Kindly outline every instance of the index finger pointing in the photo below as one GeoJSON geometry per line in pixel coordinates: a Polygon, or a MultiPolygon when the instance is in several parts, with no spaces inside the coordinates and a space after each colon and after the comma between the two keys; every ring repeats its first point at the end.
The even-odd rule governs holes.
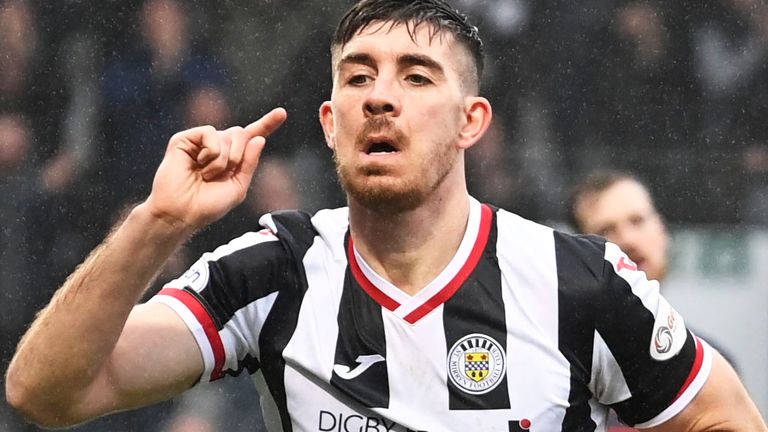
{"type": "Polygon", "coordinates": [[[276,108],[266,114],[258,120],[245,127],[245,131],[248,139],[258,136],[267,137],[273,133],[287,118],[287,111],[283,108],[276,108]]]}

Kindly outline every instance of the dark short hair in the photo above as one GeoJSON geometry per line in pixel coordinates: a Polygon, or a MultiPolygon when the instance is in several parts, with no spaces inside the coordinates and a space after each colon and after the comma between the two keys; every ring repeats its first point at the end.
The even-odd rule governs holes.
{"type": "Polygon", "coordinates": [[[579,231],[583,231],[580,221],[577,214],[577,207],[585,200],[601,193],[605,191],[617,183],[624,181],[631,181],[637,183],[648,191],[648,186],[636,176],[628,172],[609,169],[601,169],[592,172],[574,185],[571,191],[568,203],[568,215],[569,223],[579,231]]]}
{"type": "Polygon", "coordinates": [[[387,22],[393,25],[402,24],[406,25],[411,36],[420,25],[426,23],[432,27],[431,38],[444,31],[453,36],[455,40],[466,48],[472,56],[477,75],[475,83],[479,89],[479,81],[483,71],[483,57],[482,42],[479,36],[477,27],[471,24],[466,16],[452,7],[442,0],[361,0],[352,7],[342,18],[334,34],[331,45],[332,49],[341,48],[347,43],[360,31],[364,29],[373,22],[387,22]]]}

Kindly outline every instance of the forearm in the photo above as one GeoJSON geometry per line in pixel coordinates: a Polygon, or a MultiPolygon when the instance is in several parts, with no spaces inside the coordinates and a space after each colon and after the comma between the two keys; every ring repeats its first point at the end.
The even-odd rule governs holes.
{"type": "Polygon", "coordinates": [[[126,219],[77,269],[57,292],[47,307],[42,310],[21,342],[8,370],[6,389],[8,401],[22,409],[61,410],[83,398],[115,346],[129,313],[165,261],[189,234],[187,230],[154,217],[144,204],[133,210],[126,219]]]}
{"type": "Polygon", "coordinates": [[[733,369],[719,353],[715,352],[709,378],[692,402],[679,414],[667,422],[654,428],[646,429],[650,432],[713,432],[768,431],[760,413],[733,369]]]}
{"type": "Polygon", "coordinates": [[[142,305],[126,324],[129,314],[150,282],[171,254],[194,230],[220,218],[245,198],[267,137],[282,124],[286,117],[285,109],[276,109],[249,125],[219,131],[208,125],[176,133],[169,141],[165,155],[154,177],[152,191],[147,201],[133,210],[128,217],[70,277],[38,317],[22,340],[9,368],[6,383],[7,400],[35,421],[47,425],[62,426],[89,419],[107,412],[129,408],[171,396],[190,386],[203,370],[203,363],[195,339],[182,320],[169,309],[142,305]]]}

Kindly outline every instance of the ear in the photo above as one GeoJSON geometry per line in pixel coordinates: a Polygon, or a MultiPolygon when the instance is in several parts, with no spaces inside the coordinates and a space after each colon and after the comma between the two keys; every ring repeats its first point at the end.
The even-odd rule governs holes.
{"type": "Polygon", "coordinates": [[[319,118],[325,137],[327,146],[331,149],[335,151],[335,135],[334,118],[331,101],[326,101],[321,104],[319,111],[319,118]]]}
{"type": "Polygon", "coordinates": [[[459,146],[463,149],[468,149],[481,139],[488,129],[490,125],[492,117],[492,109],[490,103],[486,98],[477,96],[465,97],[465,109],[464,114],[465,118],[465,122],[460,131],[460,139],[459,146]]]}

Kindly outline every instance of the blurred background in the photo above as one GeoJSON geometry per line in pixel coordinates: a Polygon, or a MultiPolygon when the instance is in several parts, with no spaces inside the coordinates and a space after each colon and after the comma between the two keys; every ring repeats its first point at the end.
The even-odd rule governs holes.
{"type": "MultiPolygon", "coordinates": [[[[581,0],[454,0],[478,25],[487,50],[483,93],[494,106],[494,124],[488,136],[467,154],[470,190],[477,198],[568,231],[567,200],[572,183],[597,167],[629,170],[648,184],[673,237],[672,264],[664,293],[690,323],[716,337],[729,354],[764,415],[768,414],[768,347],[768,6],[764,0],[581,0]]],[[[183,271],[199,255],[256,226],[259,215],[269,210],[300,207],[310,211],[345,204],[317,118],[318,106],[330,96],[329,39],[349,0],[200,0],[90,1],[0,0],[0,329],[3,371],[21,333],[66,277],[102,239],[125,210],[146,196],[170,135],[181,129],[208,123],[220,128],[249,123],[279,104],[289,111],[289,120],[270,140],[246,203],[190,241],[167,266],[160,283],[183,271]]],[[[261,431],[258,397],[244,376],[193,391],[168,403],[131,413],[117,414],[76,429],[87,431],[261,431]]],[[[3,402],[0,408],[0,431],[37,431],[16,417],[3,402]]]]}

